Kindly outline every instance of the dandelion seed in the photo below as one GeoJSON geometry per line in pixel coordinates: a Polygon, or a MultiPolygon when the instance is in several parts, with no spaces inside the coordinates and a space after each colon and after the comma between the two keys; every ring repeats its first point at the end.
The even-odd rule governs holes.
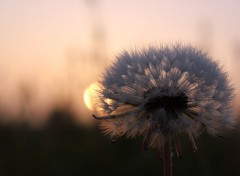
{"type": "MultiPolygon", "coordinates": [[[[100,121],[100,125],[104,132],[110,135],[114,140],[118,139],[124,135],[131,137],[139,134],[144,136],[143,147],[145,150],[150,147],[156,148],[159,155],[170,162],[171,158],[171,141],[175,142],[177,156],[181,157],[181,150],[179,136],[185,134],[188,136],[194,151],[198,151],[195,142],[195,138],[205,130],[212,135],[221,136],[222,129],[233,127],[235,121],[231,112],[230,102],[233,96],[233,90],[228,80],[227,75],[222,69],[217,62],[213,60],[200,50],[190,46],[185,46],[178,44],[173,46],[153,47],[137,51],[125,51],[120,54],[112,65],[106,70],[100,83],[101,87],[99,94],[100,99],[99,105],[103,111],[103,116],[93,116],[100,121]]],[[[166,168],[171,167],[171,162],[165,167],[165,175],[171,175],[171,171],[166,168]]]]}

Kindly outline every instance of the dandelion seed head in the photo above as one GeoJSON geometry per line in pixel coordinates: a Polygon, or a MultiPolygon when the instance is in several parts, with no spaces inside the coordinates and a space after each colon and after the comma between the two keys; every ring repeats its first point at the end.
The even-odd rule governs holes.
{"type": "Polygon", "coordinates": [[[230,104],[233,96],[233,89],[229,82],[227,75],[216,61],[212,60],[207,54],[191,46],[178,45],[151,47],[140,50],[128,51],[124,51],[116,57],[115,62],[104,72],[101,82],[101,89],[99,93],[100,100],[98,105],[102,110],[103,116],[95,117],[100,120],[100,126],[104,133],[108,134],[115,140],[123,136],[132,137],[139,134],[144,136],[144,145],[155,147],[161,145],[165,137],[177,138],[181,134],[187,134],[194,144],[194,137],[199,136],[205,129],[209,134],[216,135],[220,135],[223,128],[231,128],[235,123],[232,113],[230,104]]]}

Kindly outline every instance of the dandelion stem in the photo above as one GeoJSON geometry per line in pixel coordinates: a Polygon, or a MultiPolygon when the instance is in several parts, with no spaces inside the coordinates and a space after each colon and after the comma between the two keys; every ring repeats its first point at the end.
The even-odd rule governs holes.
{"type": "Polygon", "coordinates": [[[163,156],[164,176],[172,176],[172,162],[171,147],[171,139],[170,137],[166,137],[165,142],[164,140],[163,156]]]}

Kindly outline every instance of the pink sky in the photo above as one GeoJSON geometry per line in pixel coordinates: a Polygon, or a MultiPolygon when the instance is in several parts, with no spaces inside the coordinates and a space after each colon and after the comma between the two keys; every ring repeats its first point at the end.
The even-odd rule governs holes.
{"type": "Polygon", "coordinates": [[[34,91],[30,105],[30,113],[35,114],[39,111],[47,113],[55,100],[61,103],[63,98],[70,96],[74,103],[74,108],[80,119],[86,111],[82,101],[83,90],[92,82],[98,80],[98,75],[114,56],[124,48],[142,47],[149,44],[179,41],[188,42],[204,47],[214,58],[218,59],[230,74],[235,85],[238,89],[240,80],[237,74],[237,65],[240,65],[240,55],[238,49],[240,50],[240,10],[240,1],[234,1],[224,0],[220,1],[214,0],[179,1],[175,0],[166,1],[160,0],[124,0],[120,1],[94,0],[43,0],[39,1],[25,0],[9,0],[0,2],[0,78],[1,82],[0,91],[0,107],[14,116],[19,113],[22,105],[21,95],[21,84],[34,91]],[[97,53],[101,64],[94,62],[93,53],[97,53]],[[71,90],[71,95],[68,95],[69,90],[71,90]]]}

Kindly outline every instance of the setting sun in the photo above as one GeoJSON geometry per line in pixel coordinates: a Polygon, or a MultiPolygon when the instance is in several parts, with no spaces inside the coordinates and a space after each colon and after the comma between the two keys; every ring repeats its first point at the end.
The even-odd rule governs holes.
{"type": "Polygon", "coordinates": [[[94,101],[96,98],[96,94],[99,89],[99,86],[97,82],[94,82],[90,84],[91,85],[87,87],[84,92],[84,101],[87,108],[92,111],[94,110],[94,101]]]}

